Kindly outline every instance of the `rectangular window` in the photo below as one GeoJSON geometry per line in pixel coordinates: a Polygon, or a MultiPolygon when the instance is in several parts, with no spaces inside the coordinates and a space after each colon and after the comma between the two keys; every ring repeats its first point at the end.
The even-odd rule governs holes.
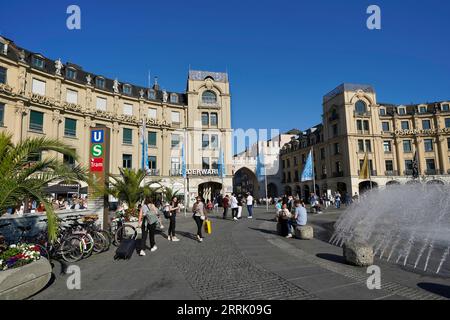
{"type": "Polygon", "coordinates": [[[124,85],[123,88],[123,93],[127,95],[131,95],[132,91],[132,87],[129,85],[124,85]]]}
{"type": "Polygon", "coordinates": [[[101,88],[103,89],[105,86],[105,80],[102,78],[96,78],[95,83],[96,83],[96,87],[101,88]]]}
{"type": "Polygon", "coordinates": [[[67,89],[66,97],[66,101],[67,103],[78,104],[78,92],[73,90],[67,89]]]}
{"type": "Polygon", "coordinates": [[[443,104],[441,110],[445,112],[446,112],[450,111],[450,105],[448,104],[443,104]]]}
{"type": "Polygon", "coordinates": [[[180,118],[180,112],[178,112],[172,111],[171,114],[171,119],[172,123],[179,124],[181,123],[180,118]]]}
{"type": "Polygon", "coordinates": [[[96,106],[97,110],[106,111],[107,109],[107,98],[97,97],[96,102],[96,106]]]}
{"type": "MultiPolygon", "coordinates": [[[[450,138],[447,138],[447,145],[449,151],[450,149],[450,138]]],[[[0,105],[0,109],[1,111],[1,107],[0,105]]],[[[0,116],[0,120],[1,122],[1,118],[0,116]]]]}
{"type": "Polygon", "coordinates": [[[433,150],[433,139],[424,139],[424,142],[425,152],[432,152],[433,150]]]}
{"type": "Polygon", "coordinates": [[[287,159],[286,162],[287,162],[286,165],[287,163],[287,168],[290,168],[290,159],[287,159]]]}
{"type": "Polygon", "coordinates": [[[64,135],[70,137],[76,137],[76,128],[77,122],[75,119],[65,118],[65,124],[64,131],[64,135]]]}
{"type": "Polygon", "coordinates": [[[427,107],[423,106],[422,106],[420,107],[419,108],[419,113],[426,113],[427,111],[427,107]]]}
{"type": "Polygon", "coordinates": [[[364,152],[364,140],[358,140],[358,151],[360,152],[364,152]]]}
{"type": "Polygon", "coordinates": [[[209,135],[206,134],[202,134],[202,148],[205,149],[209,147],[209,135]]]}
{"type": "Polygon", "coordinates": [[[219,169],[218,166],[218,158],[212,158],[211,161],[211,169],[219,170],[217,169],[219,169]]]}
{"type": "Polygon", "coordinates": [[[131,169],[132,167],[132,155],[128,154],[123,154],[123,168],[126,168],[131,169]]]}
{"type": "Polygon", "coordinates": [[[401,115],[406,115],[406,109],[404,108],[400,108],[398,112],[400,116],[401,115]]]}
{"type": "Polygon", "coordinates": [[[172,134],[171,137],[171,148],[174,149],[178,149],[180,145],[180,135],[178,134],[172,134]]]}
{"type": "Polygon", "coordinates": [[[359,131],[363,131],[363,129],[362,120],[357,120],[357,130],[359,131]]]}
{"type": "Polygon", "coordinates": [[[445,128],[450,128],[450,118],[446,118],[445,121],[445,128]]]}
{"type": "Polygon", "coordinates": [[[217,149],[218,147],[218,135],[216,134],[212,134],[211,137],[211,148],[217,149]]]}
{"type": "Polygon", "coordinates": [[[380,116],[382,116],[386,115],[386,109],[382,108],[380,108],[380,113],[379,111],[380,116]]]}
{"type": "Polygon", "coordinates": [[[171,160],[171,171],[174,173],[179,172],[181,168],[180,165],[180,159],[176,157],[172,157],[171,160]]]}
{"type": "Polygon", "coordinates": [[[385,167],[387,172],[393,172],[393,161],[391,160],[386,160],[385,163],[385,167]]]}
{"type": "Polygon", "coordinates": [[[204,126],[208,126],[209,124],[209,114],[204,112],[204,113],[201,114],[202,124],[204,126]]]}
{"type": "Polygon", "coordinates": [[[363,123],[364,127],[363,130],[368,132],[369,130],[369,122],[368,120],[364,120],[363,123]]]}
{"type": "Polygon", "coordinates": [[[45,96],[46,90],[46,82],[36,79],[32,79],[32,93],[37,94],[44,96],[45,96]]]}
{"type": "Polygon", "coordinates": [[[407,153],[412,152],[411,141],[412,140],[403,140],[403,151],[407,153]]]}
{"type": "Polygon", "coordinates": [[[158,169],[157,168],[157,160],[156,156],[149,156],[148,159],[149,157],[149,161],[148,163],[149,169],[154,170],[158,169]]]}
{"type": "Polygon", "coordinates": [[[0,104],[0,126],[3,126],[4,124],[4,120],[5,106],[4,104],[0,104]]]}
{"type": "Polygon", "coordinates": [[[321,160],[324,160],[325,158],[325,148],[321,148],[320,151],[321,156],[321,160]]]}
{"type": "Polygon", "coordinates": [[[42,132],[43,130],[43,119],[44,115],[42,112],[34,111],[32,110],[30,113],[30,121],[29,128],[31,131],[35,131],[42,132]]]}
{"type": "Polygon", "coordinates": [[[33,57],[32,60],[32,65],[35,67],[43,69],[44,67],[44,60],[38,57],[33,57]]]}
{"type": "Polygon", "coordinates": [[[405,160],[405,169],[406,171],[410,171],[413,170],[413,160],[405,160]]]}
{"type": "Polygon", "coordinates": [[[202,169],[210,169],[210,159],[207,157],[202,157],[202,169]]]}
{"type": "Polygon", "coordinates": [[[216,113],[211,113],[210,118],[210,125],[213,126],[217,126],[218,124],[218,114],[216,113]]]}
{"type": "Polygon", "coordinates": [[[297,156],[296,158],[295,155],[293,159],[294,163],[294,166],[297,166],[298,164],[297,156]]]}
{"type": "Polygon", "coordinates": [[[436,170],[435,161],[434,159],[426,159],[426,166],[427,170],[431,170],[432,171],[436,170]]]}
{"type": "Polygon", "coordinates": [[[429,120],[422,120],[422,128],[425,130],[431,129],[431,121],[429,120]]]}
{"type": "Polygon", "coordinates": [[[401,121],[401,126],[402,130],[409,130],[409,121],[401,121]]]}
{"type": "Polygon", "coordinates": [[[157,145],[157,133],[155,132],[148,132],[148,145],[151,147],[156,147],[157,145]]]}
{"type": "Polygon", "coordinates": [[[123,110],[123,114],[128,116],[132,116],[133,114],[133,106],[132,104],[124,103],[123,110]]]}
{"type": "Polygon", "coordinates": [[[7,74],[7,69],[6,69],[2,67],[0,67],[0,83],[5,84],[6,84],[7,74]]]}
{"type": "Polygon", "coordinates": [[[338,128],[337,124],[334,124],[332,128],[334,129],[332,129],[333,131],[333,136],[337,136],[338,134],[338,128]]]}
{"type": "Polygon", "coordinates": [[[334,146],[334,151],[335,155],[341,154],[340,153],[340,147],[339,143],[335,143],[334,146]]]}
{"type": "Polygon", "coordinates": [[[371,142],[370,140],[366,140],[365,143],[366,152],[370,152],[372,151],[371,146],[371,142]]]}
{"type": "Polygon", "coordinates": [[[132,144],[132,129],[127,128],[123,128],[123,144],[132,144]]]}
{"type": "Polygon", "coordinates": [[[77,74],[76,70],[69,68],[67,69],[66,70],[66,78],[71,79],[76,79],[76,74],[77,74]]]}
{"type": "Polygon", "coordinates": [[[388,153],[392,152],[392,150],[391,141],[384,141],[383,144],[384,152],[388,153]]]}
{"type": "Polygon", "coordinates": [[[157,109],[151,108],[149,108],[148,111],[148,118],[151,119],[156,119],[157,117],[157,109]]]}
{"type": "Polygon", "coordinates": [[[382,131],[385,132],[389,132],[390,130],[390,126],[389,122],[382,122],[382,131]]]}
{"type": "Polygon", "coordinates": [[[72,156],[66,155],[64,155],[63,158],[63,163],[67,166],[72,168],[75,167],[75,160],[72,156]]]}
{"type": "Polygon", "coordinates": [[[335,164],[336,171],[337,173],[341,173],[342,171],[341,162],[339,161],[338,160],[335,164]]]}

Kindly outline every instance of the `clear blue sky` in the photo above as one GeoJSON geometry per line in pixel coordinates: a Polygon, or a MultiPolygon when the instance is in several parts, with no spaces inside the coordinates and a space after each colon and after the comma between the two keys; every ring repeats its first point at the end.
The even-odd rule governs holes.
{"type": "Polygon", "coordinates": [[[372,84],[377,91],[378,101],[396,103],[424,102],[450,99],[450,1],[429,0],[425,1],[384,0],[366,1],[349,0],[341,1],[258,0],[194,1],[105,1],[64,1],[10,1],[0,0],[1,23],[0,33],[22,46],[55,59],[60,58],[80,65],[86,70],[140,85],[146,85],[148,68],[160,78],[160,84],[167,89],[181,92],[185,90],[188,67],[217,71],[229,70],[232,94],[232,119],[234,128],[277,128],[284,130],[295,128],[305,129],[321,121],[323,95],[343,82],[372,84]],[[71,4],[80,5],[82,13],[82,30],[70,32],[66,27],[66,7],[71,4]],[[371,31],[366,28],[366,9],[371,4],[380,5],[382,12],[382,31],[371,31]]]}

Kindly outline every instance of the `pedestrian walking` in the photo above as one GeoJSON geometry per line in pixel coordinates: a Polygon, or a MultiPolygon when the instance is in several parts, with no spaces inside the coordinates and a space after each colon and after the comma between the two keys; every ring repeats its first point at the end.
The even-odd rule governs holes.
{"type": "Polygon", "coordinates": [[[150,240],[150,251],[153,252],[157,250],[157,247],[155,241],[155,232],[158,220],[157,215],[157,208],[151,203],[150,199],[146,198],[144,204],[140,211],[139,216],[139,220],[138,224],[141,225],[142,233],[141,246],[139,256],[145,256],[145,243],[148,235],[150,240]]]}
{"type": "Polygon", "coordinates": [[[197,197],[192,209],[193,211],[193,218],[196,223],[198,229],[197,232],[197,239],[199,242],[203,242],[202,229],[204,221],[206,218],[206,216],[204,212],[204,205],[201,200],[201,197],[197,197]]]}
{"type": "Polygon", "coordinates": [[[222,205],[223,207],[223,219],[226,219],[227,217],[228,207],[229,209],[230,203],[230,199],[228,195],[226,195],[223,199],[222,205]]]}
{"type": "Polygon", "coordinates": [[[237,215],[238,217],[238,201],[235,195],[236,194],[232,194],[230,200],[230,208],[231,206],[233,220],[237,221],[238,220],[237,215]]]}
{"type": "Polygon", "coordinates": [[[253,206],[254,200],[253,196],[249,193],[248,192],[246,201],[248,213],[248,219],[252,219],[253,213],[253,206]]]}
{"type": "Polygon", "coordinates": [[[243,206],[244,202],[244,200],[242,194],[239,194],[237,198],[238,204],[238,211],[237,218],[240,219],[241,219],[243,206]]]}
{"type": "Polygon", "coordinates": [[[168,239],[169,241],[178,242],[179,240],[176,236],[175,232],[176,222],[176,216],[180,211],[180,207],[179,202],[176,196],[174,196],[171,201],[170,203],[169,212],[169,220],[168,239]]]}

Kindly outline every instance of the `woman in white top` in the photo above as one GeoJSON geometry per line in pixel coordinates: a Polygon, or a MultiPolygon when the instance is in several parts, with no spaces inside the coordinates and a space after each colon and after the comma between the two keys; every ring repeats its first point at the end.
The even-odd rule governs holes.
{"type": "Polygon", "coordinates": [[[145,243],[147,238],[147,234],[149,234],[150,242],[150,251],[153,252],[157,250],[157,247],[155,241],[155,233],[158,220],[157,216],[158,212],[157,208],[151,203],[150,199],[146,199],[140,211],[139,216],[139,222],[138,222],[142,229],[141,249],[139,255],[141,256],[145,256],[145,243]]]}
{"type": "Polygon", "coordinates": [[[230,205],[232,212],[232,216],[235,221],[239,220],[238,219],[238,201],[234,193],[233,195],[232,193],[230,201],[230,205]]]}

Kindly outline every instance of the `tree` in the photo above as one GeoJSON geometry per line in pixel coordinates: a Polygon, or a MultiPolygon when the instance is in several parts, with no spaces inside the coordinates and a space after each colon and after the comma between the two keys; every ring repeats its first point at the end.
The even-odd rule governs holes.
{"type": "MultiPolygon", "coordinates": [[[[119,168],[120,173],[118,176],[111,174],[109,174],[106,180],[109,185],[105,186],[105,194],[110,195],[127,204],[128,205],[127,218],[131,216],[137,216],[137,210],[136,210],[138,203],[142,202],[147,197],[152,199],[156,198],[156,194],[161,187],[151,188],[150,184],[146,184],[144,181],[148,174],[143,170],[136,170],[124,168],[124,169],[119,168]]],[[[151,182],[155,184],[155,181],[151,182]]]]}
{"type": "Polygon", "coordinates": [[[11,209],[15,208],[28,199],[33,199],[44,204],[48,220],[48,232],[49,240],[52,241],[56,238],[57,230],[57,226],[56,217],[51,203],[48,199],[48,195],[45,191],[46,187],[51,184],[63,181],[69,183],[84,181],[89,181],[89,177],[85,168],[79,165],[74,167],[70,167],[65,164],[55,156],[40,157],[43,152],[50,153],[54,152],[66,155],[78,159],[76,153],[72,150],[70,146],[54,139],[42,138],[28,138],[16,145],[12,143],[12,135],[1,131],[0,136],[0,215],[4,213],[7,209],[11,209]]]}
{"type": "Polygon", "coordinates": [[[165,187],[161,190],[163,191],[164,199],[166,201],[171,201],[173,197],[178,197],[179,195],[179,191],[173,191],[175,190],[169,187],[165,187]]]}

